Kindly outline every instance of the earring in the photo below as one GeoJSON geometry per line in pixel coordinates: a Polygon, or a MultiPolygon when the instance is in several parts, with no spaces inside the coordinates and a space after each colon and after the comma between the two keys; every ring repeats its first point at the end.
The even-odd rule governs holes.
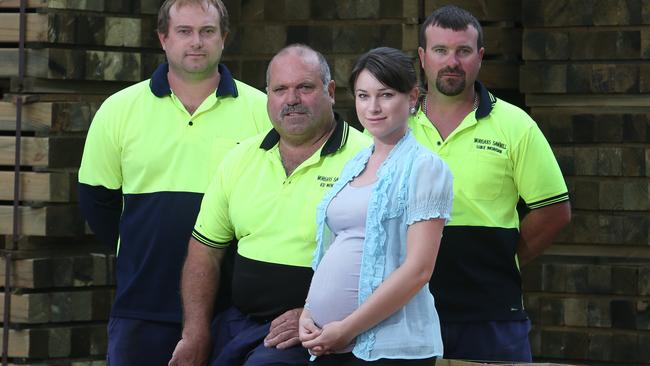
{"type": "Polygon", "coordinates": [[[417,110],[415,106],[411,106],[409,110],[410,114],[414,115],[415,113],[416,115],[417,110]]]}

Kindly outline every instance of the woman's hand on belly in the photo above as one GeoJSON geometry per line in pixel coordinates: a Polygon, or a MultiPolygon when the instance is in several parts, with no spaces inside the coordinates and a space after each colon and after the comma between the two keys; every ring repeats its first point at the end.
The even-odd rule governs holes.
{"type": "Polygon", "coordinates": [[[319,336],[309,341],[303,341],[303,347],[309,349],[310,353],[314,355],[319,356],[337,351],[346,347],[352,342],[356,335],[347,329],[343,321],[333,321],[323,326],[319,336]]]}
{"type": "MultiPolygon", "coordinates": [[[[315,324],[312,318],[308,309],[304,308],[300,317],[299,322],[299,336],[300,340],[305,348],[309,349],[310,353],[314,355],[313,351],[304,345],[306,341],[307,342],[311,341],[317,337],[321,334],[321,329],[317,326],[315,324]]],[[[319,352],[321,350],[314,350],[315,352],[319,352]]]]}

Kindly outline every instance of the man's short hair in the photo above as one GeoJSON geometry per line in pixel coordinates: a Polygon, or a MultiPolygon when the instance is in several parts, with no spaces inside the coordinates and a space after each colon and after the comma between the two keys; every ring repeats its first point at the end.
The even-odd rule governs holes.
{"type": "Polygon", "coordinates": [[[329,66],[325,58],[321,53],[310,47],[304,44],[294,43],[283,48],[277,53],[273,57],[269,63],[267,67],[266,76],[266,86],[268,86],[270,79],[270,68],[271,64],[275,58],[281,56],[290,52],[295,51],[299,56],[303,56],[308,53],[313,53],[317,58],[319,64],[320,72],[320,77],[323,84],[324,90],[327,91],[328,85],[331,80],[331,74],[329,66]]]}
{"type": "Polygon", "coordinates": [[[229,16],[225,6],[221,0],[166,0],[161,6],[158,13],[157,32],[164,35],[168,35],[169,28],[170,10],[173,5],[177,5],[177,7],[189,5],[198,5],[202,7],[207,6],[207,7],[212,6],[216,8],[220,17],[220,22],[219,26],[222,37],[226,35],[229,31],[229,16]]]}
{"type": "Polygon", "coordinates": [[[426,50],[426,29],[431,26],[437,26],[446,29],[451,29],[455,31],[464,31],[471,25],[478,31],[477,44],[477,49],[483,48],[483,33],[482,28],[478,20],[469,12],[459,7],[452,5],[446,5],[439,8],[429,15],[421,26],[419,36],[419,46],[426,50]]]}

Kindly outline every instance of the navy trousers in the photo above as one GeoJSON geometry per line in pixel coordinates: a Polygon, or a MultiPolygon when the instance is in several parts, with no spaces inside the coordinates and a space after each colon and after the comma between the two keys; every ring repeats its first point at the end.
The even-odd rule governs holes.
{"type": "Polygon", "coordinates": [[[263,341],[269,331],[270,322],[262,322],[252,319],[235,308],[231,307],[220,314],[215,320],[212,327],[215,331],[215,346],[209,366],[293,366],[306,365],[309,359],[309,353],[300,345],[284,350],[264,347],[263,341]]]}
{"type": "Polygon", "coordinates": [[[520,321],[460,322],[441,322],[441,327],[445,359],[458,359],[480,361],[498,361],[531,362],[532,358],[528,334],[531,328],[530,320],[522,320],[520,321]]]}
{"type": "Polygon", "coordinates": [[[171,358],[172,353],[181,336],[181,325],[177,323],[157,322],[134,319],[110,317],[108,325],[108,333],[109,339],[107,357],[107,366],[140,366],[144,365],[153,366],[166,366],[171,358]]]}

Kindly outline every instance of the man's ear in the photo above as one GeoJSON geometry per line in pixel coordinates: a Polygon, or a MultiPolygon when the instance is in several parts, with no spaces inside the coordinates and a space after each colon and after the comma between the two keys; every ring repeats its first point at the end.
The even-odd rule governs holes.
{"type": "Polygon", "coordinates": [[[157,31],[158,38],[160,42],[161,46],[164,51],[166,51],[165,46],[166,40],[168,36],[168,35],[158,32],[157,31]]]}

